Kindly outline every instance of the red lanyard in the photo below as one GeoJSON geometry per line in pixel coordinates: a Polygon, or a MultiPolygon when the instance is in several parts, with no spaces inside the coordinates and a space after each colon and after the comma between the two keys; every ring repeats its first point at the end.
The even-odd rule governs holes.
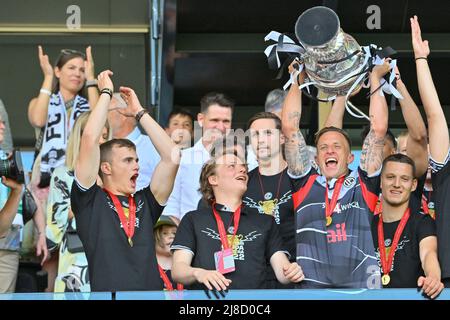
{"type": "Polygon", "coordinates": [[[136,207],[134,198],[130,194],[128,198],[129,204],[129,218],[127,219],[124,213],[123,208],[117,196],[108,191],[109,190],[103,189],[109,196],[113,202],[115,207],[121,223],[130,245],[132,248],[133,244],[132,237],[133,237],[135,229],[136,211],[136,207]]]}
{"type": "MultiPolygon", "coordinates": [[[[169,279],[167,275],[161,266],[158,263],[158,267],[160,275],[165,285],[165,288],[169,291],[174,291],[172,283],[169,279]]],[[[177,289],[178,291],[182,291],[183,289],[183,285],[179,283],[177,283],[177,289]]]]}
{"type": "Polygon", "coordinates": [[[388,275],[391,269],[393,260],[398,243],[401,235],[405,227],[410,215],[410,207],[405,212],[396,230],[392,244],[390,248],[388,259],[386,259],[386,250],[384,240],[384,232],[382,216],[382,212],[379,213],[378,232],[378,244],[384,280],[382,277],[383,284],[385,285],[389,283],[390,279],[388,275]]]}
{"type": "Polygon", "coordinates": [[[326,224],[327,226],[331,225],[332,219],[332,215],[334,211],[340,192],[341,189],[345,178],[345,176],[342,176],[336,181],[332,196],[331,203],[332,204],[329,203],[328,194],[328,183],[326,180],[326,187],[325,204],[326,220],[326,224]]]}
{"type": "MultiPolygon", "coordinates": [[[[422,196],[422,209],[425,214],[429,214],[430,212],[429,213],[428,203],[427,199],[423,193],[422,196]]],[[[429,197],[431,200],[431,190],[430,193],[429,197]]]]}
{"type": "MultiPolygon", "coordinates": [[[[226,234],[225,228],[222,220],[220,216],[217,212],[215,208],[215,201],[212,205],[213,212],[217,223],[219,233],[221,240],[222,245],[224,250],[229,248],[229,243],[226,234]]],[[[231,241],[231,245],[232,245],[236,234],[238,229],[240,217],[241,210],[241,206],[239,206],[236,210],[233,215],[234,229],[233,236],[231,241]]]]}

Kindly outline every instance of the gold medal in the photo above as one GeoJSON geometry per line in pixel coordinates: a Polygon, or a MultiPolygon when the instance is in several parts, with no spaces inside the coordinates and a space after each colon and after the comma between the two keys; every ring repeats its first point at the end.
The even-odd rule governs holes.
{"type": "Polygon", "coordinates": [[[133,242],[131,238],[128,238],[128,240],[130,247],[133,247],[133,242]]]}
{"type": "Polygon", "coordinates": [[[326,217],[326,225],[327,227],[331,225],[332,221],[332,217],[331,216],[327,216],[329,217],[326,217]]]}
{"type": "Polygon", "coordinates": [[[384,286],[389,284],[390,280],[390,276],[387,274],[385,274],[381,277],[382,283],[384,286]]]}

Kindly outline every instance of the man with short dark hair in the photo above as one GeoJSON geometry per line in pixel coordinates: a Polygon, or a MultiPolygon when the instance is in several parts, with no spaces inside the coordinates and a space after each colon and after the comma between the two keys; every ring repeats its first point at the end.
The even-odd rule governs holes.
{"type": "Polygon", "coordinates": [[[197,208],[201,195],[198,190],[199,188],[199,178],[202,166],[206,161],[210,159],[210,153],[211,145],[219,138],[226,134],[231,127],[232,115],[234,102],[224,94],[215,92],[211,92],[202,97],[200,104],[201,108],[200,112],[197,116],[197,120],[203,130],[202,137],[193,147],[182,150],[182,156],[179,169],[175,180],[175,184],[163,214],[173,216],[180,220],[188,212],[197,208]]]}
{"type": "Polygon", "coordinates": [[[134,144],[126,139],[113,139],[99,147],[99,139],[107,119],[108,109],[112,96],[113,86],[111,79],[112,72],[108,70],[101,73],[98,77],[98,85],[101,93],[96,107],[90,115],[81,139],[79,156],[75,168],[75,180],[72,186],[71,203],[77,224],[77,230],[85,250],[89,266],[89,274],[92,291],[114,291],[162,290],[163,286],[157,266],[153,233],[153,226],[160,216],[172,188],[178,166],[179,150],[163,130],[149,115],[141,105],[136,95],[132,89],[124,87],[119,88],[130,112],[143,127],[162,158],[154,171],[150,184],[140,191],[136,192],[136,180],[139,174],[138,158],[134,144]],[[99,187],[96,183],[99,167],[103,188],[99,187]]]}
{"type": "Polygon", "coordinates": [[[125,102],[119,93],[114,93],[110,103],[108,115],[108,120],[112,133],[112,137],[118,139],[129,139],[136,147],[137,155],[140,161],[140,171],[136,182],[137,186],[135,190],[139,191],[149,185],[154,171],[157,165],[160,161],[160,156],[151,141],[148,135],[142,133],[134,116],[127,107],[125,102]]]}
{"type": "Polygon", "coordinates": [[[394,154],[387,157],[383,162],[381,174],[381,181],[382,197],[381,204],[377,211],[372,224],[372,234],[382,277],[382,285],[386,288],[411,288],[422,287],[423,293],[434,299],[445,287],[441,282],[441,272],[437,255],[437,241],[434,221],[430,216],[420,212],[418,206],[410,206],[410,197],[418,184],[415,175],[415,162],[409,157],[402,154],[394,154]]]}
{"type": "MultiPolygon", "coordinates": [[[[293,199],[296,217],[296,235],[297,261],[305,273],[305,280],[298,286],[302,288],[376,288],[380,286],[372,237],[369,229],[379,190],[379,173],[382,161],[382,155],[388,120],[387,104],[384,97],[376,93],[371,96],[369,112],[371,121],[371,129],[364,143],[358,171],[350,171],[348,167],[355,157],[351,154],[351,140],[344,130],[334,127],[324,127],[316,136],[317,157],[316,162],[320,169],[320,175],[312,168],[308,157],[305,140],[299,128],[301,113],[301,92],[296,80],[291,87],[285,101],[282,114],[282,126],[286,141],[285,152],[288,165],[288,173],[295,181],[293,199]]],[[[380,79],[389,71],[389,63],[385,63],[374,67],[370,74],[371,92],[380,87],[380,79]]],[[[300,81],[304,80],[304,74],[300,74],[300,81]]],[[[291,73],[294,67],[290,65],[291,73]]]]}
{"type": "Polygon", "coordinates": [[[178,108],[171,111],[168,117],[168,124],[165,129],[166,133],[170,136],[175,143],[182,149],[188,148],[192,146],[191,143],[193,140],[193,117],[191,113],[187,110],[182,108],[178,110],[178,108]]]}
{"type": "MultiPolygon", "coordinates": [[[[283,151],[285,139],[281,131],[281,121],[279,117],[273,113],[269,112],[260,112],[251,117],[247,125],[251,146],[258,160],[258,167],[252,170],[248,174],[249,179],[247,190],[243,198],[243,203],[249,211],[254,213],[272,216],[280,231],[284,246],[288,251],[290,255],[290,261],[295,261],[296,254],[295,243],[295,221],[294,206],[292,200],[292,192],[293,186],[291,179],[287,173],[287,164],[284,158],[283,151]]],[[[273,270],[269,264],[267,276],[267,287],[274,289],[281,289],[294,288],[293,284],[284,285],[278,282],[273,270]]]]}

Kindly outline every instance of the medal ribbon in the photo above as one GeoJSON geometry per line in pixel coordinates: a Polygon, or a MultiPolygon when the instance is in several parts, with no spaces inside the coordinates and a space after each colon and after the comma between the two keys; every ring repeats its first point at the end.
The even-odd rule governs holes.
{"type": "MultiPolygon", "coordinates": [[[[422,209],[425,214],[429,214],[430,212],[429,213],[428,203],[427,199],[423,193],[422,196],[422,209]]],[[[430,198],[431,200],[431,196],[430,194],[430,198]]]]}
{"type": "Polygon", "coordinates": [[[390,250],[388,259],[386,261],[386,250],[384,242],[384,233],[382,216],[382,212],[379,213],[378,232],[378,243],[383,274],[386,275],[390,272],[392,265],[393,260],[398,243],[401,235],[405,227],[410,215],[410,207],[405,212],[395,232],[393,242],[390,250]]]}
{"type": "MultiPolygon", "coordinates": [[[[169,279],[167,275],[161,266],[158,263],[158,269],[161,277],[165,285],[165,288],[169,291],[174,291],[172,283],[169,279]]],[[[177,289],[178,291],[182,291],[183,289],[183,285],[179,283],[177,283],[177,289]]]]}
{"type": "Polygon", "coordinates": [[[341,189],[345,178],[345,176],[343,176],[339,178],[335,184],[335,187],[333,191],[331,202],[331,204],[329,203],[328,194],[328,182],[326,182],[325,206],[326,218],[331,217],[334,211],[340,192],[341,189]]]}
{"type": "MultiPolygon", "coordinates": [[[[212,205],[214,216],[216,220],[220,237],[223,248],[223,249],[227,249],[230,247],[229,244],[226,234],[225,228],[222,220],[220,216],[217,212],[215,208],[215,201],[212,205]]],[[[241,206],[239,206],[236,210],[233,215],[234,229],[233,237],[232,238],[231,243],[232,245],[238,229],[239,223],[241,210],[241,206]]]]}
{"type": "Polygon", "coordinates": [[[131,246],[132,246],[132,238],[134,234],[135,229],[136,211],[136,207],[134,198],[130,195],[128,196],[129,208],[129,218],[127,219],[124,213],[123,208],[117,196],[108,191],[109,190],[103,189],[109,196],[113,202],[115,207],[124,231],[126,235],[131,246]]]}

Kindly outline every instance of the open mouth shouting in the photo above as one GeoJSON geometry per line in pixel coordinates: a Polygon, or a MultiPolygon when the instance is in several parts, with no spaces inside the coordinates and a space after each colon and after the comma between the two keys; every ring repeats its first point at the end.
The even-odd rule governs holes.
{"type": "Polygon", "coordinates": [[[325,164],[326,168],[336,168],[338,164],[338,162],[337,158],[333,157],[328,157],[330,158],[325,159],[325,164]]]}
{"type": "Polygon", "coordinates": [[[138,177],[138,173],[137,173],[133,175],[132,175],[130,179],[131,185],[134,190],[136,187],[136,182],[138,177]]]}

